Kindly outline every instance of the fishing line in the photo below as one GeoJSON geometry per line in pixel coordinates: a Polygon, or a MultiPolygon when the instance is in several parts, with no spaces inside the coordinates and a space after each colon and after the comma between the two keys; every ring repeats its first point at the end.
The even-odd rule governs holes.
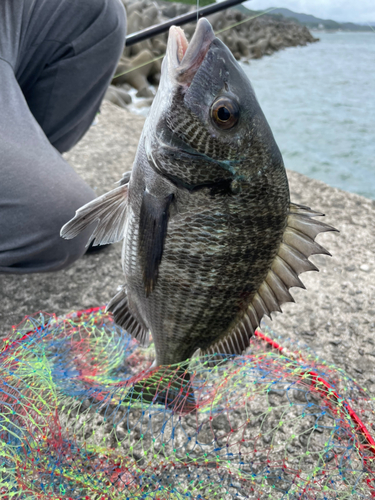
{"type": "Polygon", "coordinates": [[[267,10],[262,12],[262,13],[256,15],[245,19],[245,20],[240,21],[228,27],[218,31],[214,34],[216,35],[238,26],[245,23],[252,19],[259,17],[268,13],[274,10],[276,10],[276,8],[271,8],[267,10]]]}
{"type": "MultiPolygon", "coordinates": [[[[271,8],[267,10],[255,15],[249,17],[245,19],[216,32],[215,31],[215,35],[220,34],[226,31],[238,26],[258,17],[260,17],[276,9],[277,8],[271,8]]],[[[120,73],[115,75],[113,78],[114,79],[124,75],[128,74],[141,68],[157,61],[165,57],[165,53],[152,59],[146,62],[131,68],[120,73]]],[[[197,7],[199,4],[199,0],[197,0],[197,7]]],[[[198,12],[197,14],[197,22],[198,20],[198,12]]]]}

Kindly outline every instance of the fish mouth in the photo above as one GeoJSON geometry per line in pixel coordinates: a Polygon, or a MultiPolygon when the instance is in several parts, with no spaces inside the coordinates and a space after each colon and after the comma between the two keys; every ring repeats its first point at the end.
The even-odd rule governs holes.
{"type": "Polygon", "coordinates": [[[198,22],[195,32],[190,42],[187,41],[184,31],[180,27],[172,26],[169,31],[167,51],[168,57],[173,61],[173,65],[176,72],[176,78],[179,83],[183,85],[190,86],[193,79],[205,57],[215,37],[211,24],[205,18],[201,18],[198,22]]]}

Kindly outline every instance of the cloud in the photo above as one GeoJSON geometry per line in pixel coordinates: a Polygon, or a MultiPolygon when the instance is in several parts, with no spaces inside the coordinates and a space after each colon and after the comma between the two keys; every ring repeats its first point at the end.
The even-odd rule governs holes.
{"type": "Polygon", "coordinates": [[[250,9],[257,10],[264,10],[270,7],[282,7],[287,8],[296,12],[310,14],[323,19],[331,19],[340,22],[348,22],[363,23],[375,21],[375,0],[282,0],[252,0],[243,4],[250,9]]]}

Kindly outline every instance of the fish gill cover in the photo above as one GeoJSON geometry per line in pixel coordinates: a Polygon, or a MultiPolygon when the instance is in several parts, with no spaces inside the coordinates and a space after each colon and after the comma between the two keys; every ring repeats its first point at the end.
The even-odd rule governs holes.
{"type": "MultiPolygon", "coordinates": [[[[373,400],[357,383],[334,366],[328,365],[307,350],[301,355],[300,347],[284,339],[272,339],[258,331],[252,340],[249,354],[228,358],[211,366],[209,357],[188,361],[191,377],[188,388],[195,394],[196,407],[189,413],[142,401],[142,393],[132,394],[136,382],[143,379],[145,389],[159,384],[162,371],[145,372],[151,363],[151,349],[140,349],[138,343],[117,326],[102,307],[61,317],[41,313],[26,318],[3,343],[0,359],[0,497],[5,500],[16,499],[217,499],[367,499],[375,497],[375,443],[372,438],[373,400]]],[[[181,374],[181,367],[175,366],[175,373],[181,374]]]]}

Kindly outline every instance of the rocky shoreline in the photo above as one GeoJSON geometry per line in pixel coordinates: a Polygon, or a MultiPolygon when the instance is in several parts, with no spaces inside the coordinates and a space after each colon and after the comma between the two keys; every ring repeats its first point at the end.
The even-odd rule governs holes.
{"type": "MultiPolygon", "coordinates": [[[[234,8],[208,16],[216,35],[228,46],[237,60],[248,62],[252,59],[257,59],[288,47],[303,46],[318,41],[307,28],[290,19],[264,14],[247,15],[234,8]]],[[[106,99],[119,106],[125,108],[132,103],[133,97],[146,99],[143,105],[151,103],[160,78],[161,58],[165,52],[168,34],[164,33],[153,38],[125,48],[111,85],[106,93],[106,99]]],[[[122,0],[127,12],[128,34],[133,33],[195,9],[195,6],[159,1],[157,3],[151,0],[122,0]]],[[[196,23],[189,23],[183,27],[188,39],[190,39],[195,29],[196,23]]]]}

